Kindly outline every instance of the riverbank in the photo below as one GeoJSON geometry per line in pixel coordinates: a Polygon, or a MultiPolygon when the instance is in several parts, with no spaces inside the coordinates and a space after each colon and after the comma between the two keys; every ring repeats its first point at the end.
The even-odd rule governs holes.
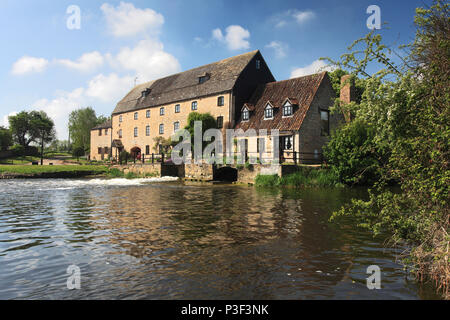
{"type": "Polygon", "coordinates": [[[41,179],[64,178],[76,178],[92,176],[109,176],[110,169],[106,166],[97,166],[93,165],[87,166],[62,165],[58,166],[40,166],[18,165],[0,165],[0,179],[41,179]]]}
{"type": "Polygon", "coordinates": [[[340,182],[338,177],[330,170],[322,168],[299,167],[298,172],[281,177],[278,175],[258,175],[255,180],[255,185],[258,187],[278,187],[282,186],[287,187],[336,187],[341,188],[345,186],[340,182]]]}

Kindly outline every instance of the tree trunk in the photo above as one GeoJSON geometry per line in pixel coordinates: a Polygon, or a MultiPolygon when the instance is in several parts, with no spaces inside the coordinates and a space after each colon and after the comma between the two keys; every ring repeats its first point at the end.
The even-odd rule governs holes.
{"type": "Polygon", "coordinates": [[[42,134],[41,141],[41,166],[43,166],[44,150],[44,137],[42,134]]]}

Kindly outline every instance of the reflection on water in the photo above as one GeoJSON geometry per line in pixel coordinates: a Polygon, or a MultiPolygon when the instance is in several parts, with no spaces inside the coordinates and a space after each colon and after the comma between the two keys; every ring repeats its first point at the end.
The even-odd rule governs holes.
{"type": "Polygon", "coordinates": [[[351,198],[364,195],[354,190],[261,190],[253,188],[224,185],[186,185],[166,179],[140,180],[42,180],[0,181],[0,299],[261,299],[422,299],[437,298],[430,287],[417,286],[394,260],[401,249],[385,248],[382,242],[349,222],[339,225],[327,223],[331,212],[351,198]],[[366,268],[371,265],[379,265],[382,271],[382,291],[371,291],[366,288],[366,268]],[[81,268],[81,290],[69,291],[66,286],[67,276],[66,271],[71,264],[81,268]]]}

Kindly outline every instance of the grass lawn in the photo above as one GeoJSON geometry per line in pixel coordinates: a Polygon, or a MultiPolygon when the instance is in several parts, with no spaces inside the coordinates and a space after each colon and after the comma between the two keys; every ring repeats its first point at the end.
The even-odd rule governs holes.
{"type": "Polygon", "coordinates": [[[18,165],[31,163],[33,161],[40,161],[40,158],[38,157],[28,156],[24,156],[22,157],[15,157],[11,158],[3,159],[0,160],[0,164],[18,165]]]}
{"type": "Polygon", "coordinates": [[[109,172],[109,168],[106,166],[97,166],[93,165],[85,166],[74,166],[70,165],[54,166],[34,166],[16,165],[12,166],[4,165],[0,165],[0,173],[25,174],[55,173],[61,173],[68,172],[66,173],[85,172],[89,172],[93,174],[100,174],[109,172]]]}

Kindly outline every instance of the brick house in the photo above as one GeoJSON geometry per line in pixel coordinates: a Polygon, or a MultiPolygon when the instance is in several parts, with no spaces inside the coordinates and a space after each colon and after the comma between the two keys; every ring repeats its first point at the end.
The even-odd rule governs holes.
{"type": "Polygon", "coordinates": [[[110,119],[104,123],[93,128],[90,135],[91,136],[90,159],[98,161],[107,159],[111,155],[111,151],[112,123],[110,119]]]}
{"type": "MultiPolygon", "coordinates": [[[[218,128],[223,129],[232,128],[240,116],[242,104],[249,99],[259,84],[276,81],[259,51],[253,51],[157,80],[138,85],[119,102],[112,114],[112,154],[114,158],[123,149],[135,154],[143,154],[148,155],[154,152],[154,138],[160,136],[167,138],[171,137],[176,130],[186,127],[188,115],[192,112],[209,113],[217,120],[218,128]]],[[[98,145],[98,136],[94,134],[91,144],[94,152],[98,145]]]]}
{"type": "Polygon", "coordinates": [[[170,138],[177,130],[186,127],[188,117],[191,112],[210,113],[217,121],[217,125],[224,133],[226,129],[269,129],[269,135],[248,139],[248,153],[262,153],[258,144],[264,144],[264,151],[272,150],[270,129],[280,129],[282,149],[288,153],[294,152],[311,153],[318,158],[331,130],[337,126],[340,117],[330,115],[329,110],[335,96],[330,80],[326,72],[305,77],[277,82],[259,51],[254,51],[136,86],[118,103],[112,114],[112,121],[101,128],[96,126],[91,132],[91,159],[104,159],[105,147],[109,146],[108,152],[116,159],[121,150],[125,150],[135,155],[158,153],[154,148],[154,138],[159,136],[170,138]],[[110,131],[109,145],[104,135],[99,133],[101,129],[110,131]]]}
{"type": "Polygon", "coordinates": [[[321,162],[322,148],[328,140],[331,132],[336,129],[343,117],[336,115],[331,115],[329,109],[334,103],[335,94],[327,72],[322,73],[276,82],[260,85],[249,100],[242,108],[242,114],[236,125],[236,129],[242,129],[245,133],[250,129],[256,129],[258,136],[248,138],[239,138],[238,140],[246,140],[245,143],[248,157],[265,158],[272,159],[273,144],[274,140],[271,134],[271,130],[279,130],[279,146],[280,154],[283,158],[293,161],[306,163],[311,162],[321,162]],[[261,135],[260,130],[267,130],[267,134],[261,135]]]}

